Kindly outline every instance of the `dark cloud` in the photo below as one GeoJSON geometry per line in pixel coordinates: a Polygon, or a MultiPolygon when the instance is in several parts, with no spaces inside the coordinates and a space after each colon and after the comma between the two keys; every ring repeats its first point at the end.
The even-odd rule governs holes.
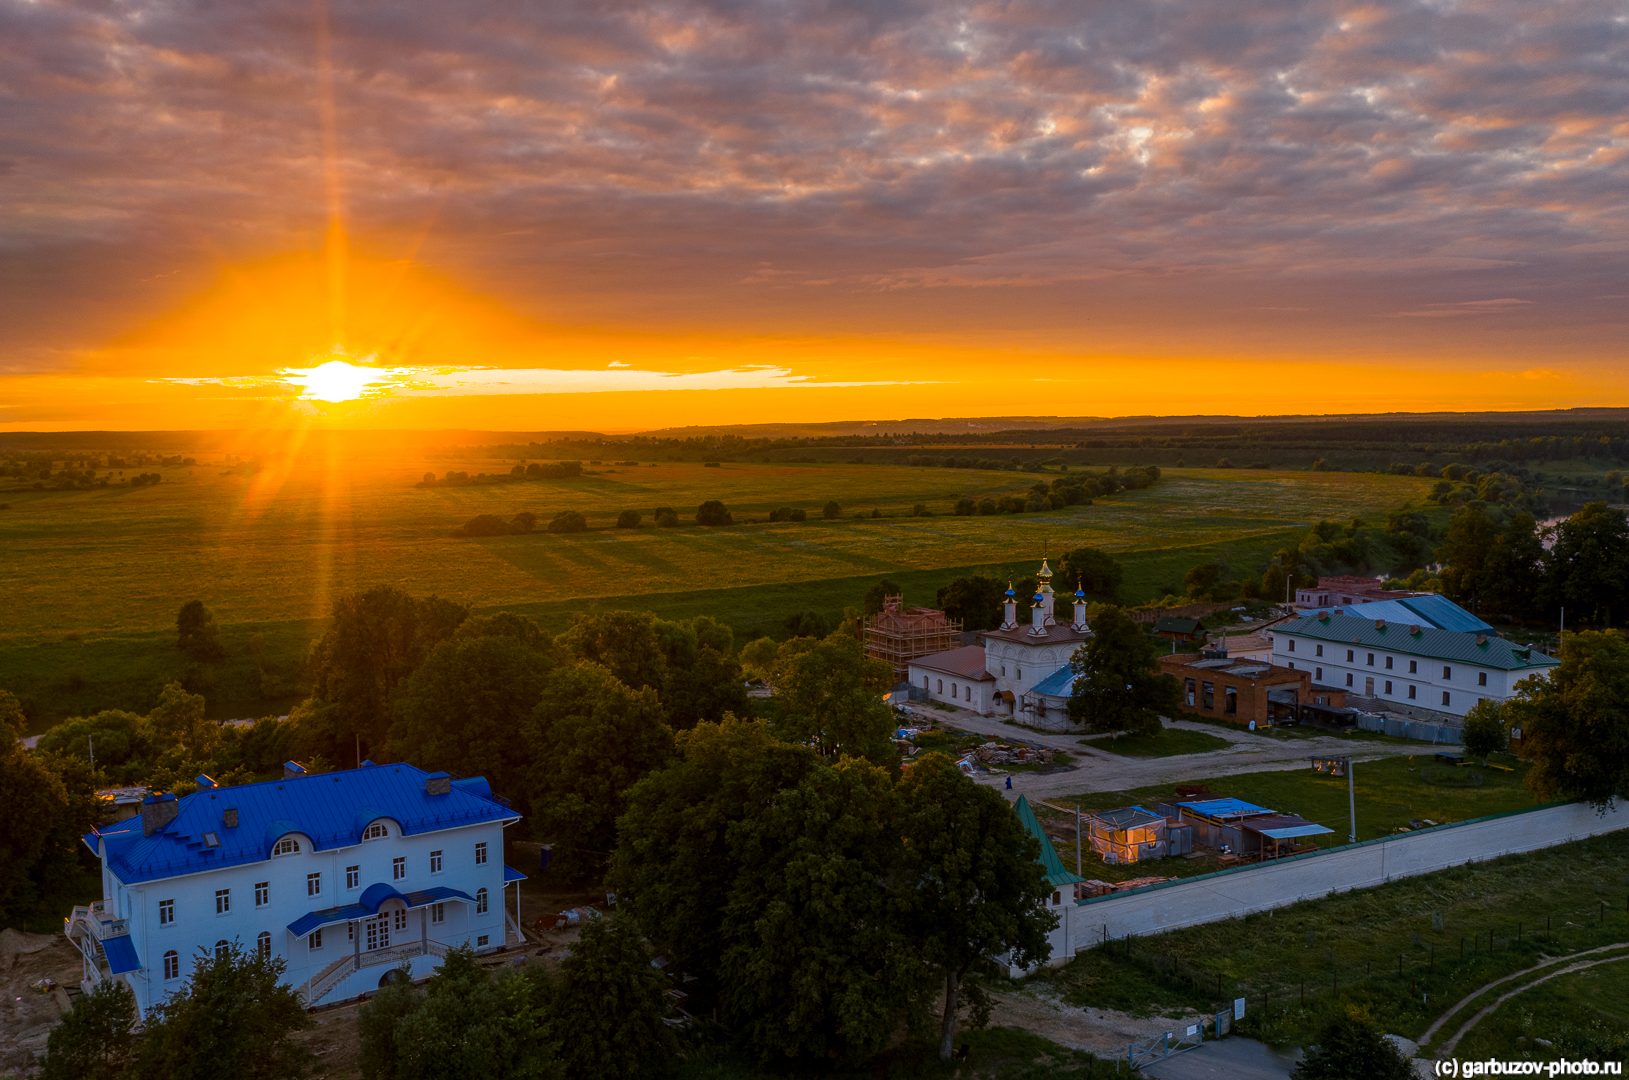
{"type": "MultiPolygon", "coordinates": [[[[808,331],[993,332],[1048,325],[1062,341],[1088,323],[1096,304],[1223,324],[1283,299],[1287,284],[1333,328],[1409,313],[1458,312],[1489,298],[1523,300],[1520,320],[1597,327],[1596,345],[1623,333],[1623,318],[1596,300],[1628,272],[1629,24],[1622,2],[1113,2],[505,3],[331,3],[324,21],[309,2],[0,3],[0,367],[43,366],[176,298],[217,262],[309,245],[321,234],[331,182],[339,184],[352,236],[390,250],[410,250],[525,309],[540,295],[578,320],[742,328],[780,322],[808,331]],[[951,308],[925,295],[939,288],[1024,288],[1031,299],[951,308]]],[[[1468,319],[1387,321],[1388,332],[1447,333],[1468,319]]]]}

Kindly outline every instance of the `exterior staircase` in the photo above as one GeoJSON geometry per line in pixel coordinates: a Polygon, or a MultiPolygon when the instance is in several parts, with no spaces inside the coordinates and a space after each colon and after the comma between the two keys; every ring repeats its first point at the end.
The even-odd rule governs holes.
{"type": "Polygon", "coordinates": [[[357,971],[370,967],[393,966],[423,955],[445,956],[449,947],[439,941],[426,941],[414,941],[344,956],[325,967],[310,979],[300,993],[306,1007],[313,1007],[347,977],[357,971]]]}

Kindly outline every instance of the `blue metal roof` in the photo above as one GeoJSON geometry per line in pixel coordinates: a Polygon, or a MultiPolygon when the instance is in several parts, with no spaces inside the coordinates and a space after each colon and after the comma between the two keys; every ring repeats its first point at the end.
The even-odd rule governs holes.
{"type": "Polygon", "coordinates": [[[1266,828],[1257,830],[1260,834],[1278,840],[1295,838],[1333,833],[1332,829],[1322,825],[1313,823],[1308,823],[1303,825],[1274,828],[1266,828]]]}
{"type": "Polygon", "coordinates": [[[527,880],[528,876],[516,869],[507,865],[504,866],[504,882],[506,885],[510,883],[523,880],[527,880]]]}
{"type": "MultiPolygon", "coordinates": [[[[1379,620],[1406,625],[1415,624],[1455,632],[1490,633],[1494,627],[1439,593],[1419,596],[1367,602],[1339,608],[1344,614],[1371,620],[1379,620]]],[[[1335,607],[1314,609],[1306,614],[1316,615],[1322,612],[1334,613],[1335,607]]]]}
{"type": "Polygon", "coordinates": [[[117,975],[139,970],[141,966],[132,938],[127,935],[102,939],[98,942],[108,963],[110,973],[117,975]]]}
{"type": "Polygon", "coordinates": [[[229,787],[205,789],[179,799],[177,817],[150,836],[144,834],[140,815],[85,835],[85,843],[104,857],[108,869],[127,885],[267,860],[276,841],[291,832],[302,836],[318,851],[357,845],[367,824],[382,818],[392,820],[405,836],[483,823],[516,820],[519,815],[500,802],[481,778],[453,782],[446,794],[430,795],[425,789],[429,773],[408,763],[364,767],[229,787]],[[222,816],[226,809],[236,809],[238,825],[228,828],[222,816]],[[219,846],[207,846],[202,836],[211,831],[219,838],[219,846]]]}
{"type": "Polygon", "coordinates": [[[287,929],[298,937],[303,937],[322,926],[372,917],[377,914],[383,903],[391,899],[400,899],[409,909],[452,900],[474,903],[474,898],[462,891],[442,886],[404,894],[383,883],[376,883],[364,891],[358,903],[308,912],[288,925],[287,929]]]}
{"type": "Polygon", "coordinates": [[[1039,696],[1056,697],[1067,697],[1071,695],[1076,675],[1070,665],[1064,665],[1042,680],[1033,687],[1031,692],[1039,696]]]}
{"type": "Polygon", "coordinates": [[[1178,806],[1208,817],[1244,817],[1274,813],[1271,810],[1236,798],[1220,798],[1216,799],[1178,802],[1178,806]]]}

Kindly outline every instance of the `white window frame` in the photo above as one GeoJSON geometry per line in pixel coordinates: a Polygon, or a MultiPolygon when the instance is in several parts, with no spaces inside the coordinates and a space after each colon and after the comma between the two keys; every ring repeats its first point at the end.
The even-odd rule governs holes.
{"type": "Polygon", "coordinates": [[[308,939],[308,951],[318,951],[322,949],[323,945],[323,933],[322,928],[318,928],[312,931],[308,939]]]}
{"type": "Polygon", "coordinates": [[[406,856],[398,856],[393,858],[392,863],[392,880],[396,881],[400,881],[405,879],[407,875],[406,860],[406,856]]]}
{"type": "Polygon", "coordinates": [[[217,916],[231,915],[231,891],[229,887],[215,890],[215,908],[217,916]]]}
{"type": "Polygon", "coordinates": [[[175,902],[173,897],[159,900],[158,909],[158,918],[160,927],[173,925],[175,921],[175,902]]]}
{"type": "Polygon", "coordinates": [[[439,874],[443,872],[443,851],[439,849],[431,851],[429,855],[429,872],[432,874],[439,874]]]}
{"type": "Polygon", "coordinates": [[[163,972],[164,981],[172,981],[178,979],[180,969],[178,952],[174,950],[167,950],[162,956],[163,972]]]}
{"type": "Polygon", "coordinates": [[[484,841],[480,841],[475,844],[475,865],[485,865],[488,860],[488,842],[484,841]]]}
{"type": "Polygon", "coordinates": [[[360,878],[360,865],[351,865],[346,867],[346,890],[354,890],[359,888],[360,878]]]}
{"type": "Polygon", "coordinates": [[[301,845],[298,839],[294,837],[286,836],[277,841],[273,849],[273,857],[278,857],[296,854],[301,852],[301,845]]]}
{"type": "Polygon", "coordinates": [[[263,908],[269,905],[269,882],[263,881],[255,883],[254,890],[254,906],[257,908],[263,908]]]}
{"type": "Polygon", "coordinates": [[[389,838],[390,834],[388,826],[384,822],[376,821],[369,824],[365,830],[362,838],[364,842],[389,838]]]}
{"type": "Polygon", "coordinates": [[[431,905],[431,923],[434,925],[441,925],[445,920],[445,911],[444,904],[439,902],[431,905]]]}
{"type": "Polygon", "coordinates": [[[475,915],[483,915],[488,912],[489,902],[489,894],[487,888],[483,887],[476,891],[476,904],[475,915]]]}
{"type": "Polygon", "coordinates": [[[311,872],[306,875],[307,883],[307,893],[308,897],[320,897],[322,894],[322,875],[319,870],[318,872],[311,872]]]}
{"type": "Polygon", "coordinates": [[[256,945],[258,955],[263,958],[270,958],[271,954],[271,934],[267,931],[262,931],[257,936],[257,941],[256,945]]]}

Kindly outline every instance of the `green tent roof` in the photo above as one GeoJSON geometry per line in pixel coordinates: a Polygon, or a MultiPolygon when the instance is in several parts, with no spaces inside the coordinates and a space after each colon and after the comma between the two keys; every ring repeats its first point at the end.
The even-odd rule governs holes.
{"type": "Polygon", "coordinates": [[[1015,806],[1015,811],[1025,829],[1040,842],[1041,850],[1039,861],[1045,870],[1048,883],[1057,888],[1083,882],[1083,878],[1065,868],[1025,796],[1020,795],[1015,806]]]}

